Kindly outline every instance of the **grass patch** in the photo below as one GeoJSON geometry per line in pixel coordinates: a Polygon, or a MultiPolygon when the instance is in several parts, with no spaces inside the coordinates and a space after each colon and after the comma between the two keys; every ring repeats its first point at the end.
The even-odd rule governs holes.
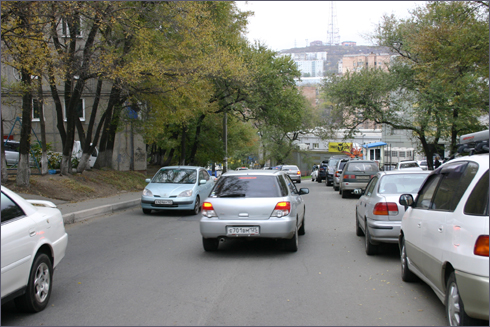
{"type": "Polygon", "coordinates": [[[146,177],[144,174],[138,172],[130,171],[120,171],[106,170],[100,172],[99,178],[97,181],[98,183],[102,182],[111,185],[120,190],[132,191],[135,190],[142,190],[146,185],[145,181],[146,177]]]}
{"type": "Polygon", "coordinates": [[[79,192],[87,194],[95,192],[94,189],[88,186],[84,185],[73,179],[69,178],[60,181],[63,185],[65,187],[76,192],[79,192]]]}

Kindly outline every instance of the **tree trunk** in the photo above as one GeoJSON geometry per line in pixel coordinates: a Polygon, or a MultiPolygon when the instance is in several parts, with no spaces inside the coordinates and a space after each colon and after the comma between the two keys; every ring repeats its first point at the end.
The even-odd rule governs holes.
{"type": "Polygon", "coordinates": [[[1,130],[2,132],[1,152],[1,182],[3,183],[7,182],[8,178],[8,173],[6,160],[5,153],[4,145],[5,141],[3,138],[3,133],[4,129],[2,116],[2,112],[0,111],[1,130]]]}
{"type": "Polygon", "coordinates": [[[44,110],[44,106],[42,86],[42,79],[40,76],[37,81],[38,83],[38,100],[40,112],[39,113],[40,117],[41,139],[41,147],[42,151],[41,160],[41,174],[44,175],[48,174],[48,168],[49,170],[48,163],[47,155],[46,134],[45,129],[44,110]]]}
{"type": "Polygon", "coordinates": [[[20,139],[19,160],[17,171],[16,182],[18,186],[27,187],[29,186],[30,171],[29,162],[30,145],[31,127],[32,99],[32,95],[30,91],[31,81],[31,76],[25,69],[21,69],[22,82],[26,87],[28,91],[25,92],[22,97],[22,122],[20,139]]]}
{"type": "Polygon", "coordinates": [[[198,119],[195,136],[194,137],[193,146],[192,144],[191,153],[189,159],[189,163],[192,164],[196,164],[195,162],[195,158],[197,151],[199,143],[199,138],[201,130],[203,120],[205,119],[205,115],[203,113],[198,119]]]}

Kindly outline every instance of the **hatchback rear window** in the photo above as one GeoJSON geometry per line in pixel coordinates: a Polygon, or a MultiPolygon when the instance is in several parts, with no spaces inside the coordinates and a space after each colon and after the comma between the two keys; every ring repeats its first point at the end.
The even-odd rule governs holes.
{"type": "Polygon", "coordinates": [[[275,176],[260,176],[224,176],[220,178],[210,194],[210,197],[281,197],[281,191],[278,184],[278,178],[275,176]]]}
{"type": "Polygon", "coordinates": [[[379,167],[375,164],[377,163],[364,162],[350,162],[346,168],[346,171],[353,172],[377,172],[379,167]]]}

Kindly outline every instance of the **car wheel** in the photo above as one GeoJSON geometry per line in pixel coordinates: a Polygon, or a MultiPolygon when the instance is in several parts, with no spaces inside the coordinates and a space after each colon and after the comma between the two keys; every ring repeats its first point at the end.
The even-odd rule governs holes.
{"type": "Polygon", "coordinates": [[[322,179],[319,177],[317,177],[317,182],[320,183],[322,182],[322,179]]]}
{"type": "Polygon", "coordinates": [[[295,252],[298,250],[298,230],[297,225],[295,229],[294,236],[290,239],[285,239],[284,241],[286,251],[295,252]]]}
{"type": "Polygon", "coordinates": [[[357,214],[357,209],[356,211],[356,218],[355,216],[356,224],[356,235],[359,236],[363,236],[364,234],[364,233],[360,227],[357,214]]]}
{"type": "Polygon", "coordinates": [[[342,190],[339,186],[339,194],[341,195],[342,194],[342,190]]]}
{"type": "Polygon", "coordinates": [[[365,228],[365,250],[367,255],[372,255],[376,254],[378,246],[371,243],[371,239],[368,226],[366,221],[365,228]]]}
{"type": "Polygon", "coordinates": [[[217,238],[203,238],[203,246],[205,251],[211,252],[213,251],[217,251],[219,244],[219,239],[217,238]]]}
{"type": "Polygon", "coordinates": [[[150,209],[142,209],[143,213],[146,214],[151,214],[152,210],[150,209]]]}
{"type": "Polygon", "coordinates": [[[51,294],[53,269],[51,261],[47,255],[43,253],[39,253],[36,257],[32,265],[27,286],[24,294],[14,300],[17,307],[23,311],[32,313],[44,310],[48,303],[51,294]]]}
{"type": "Polygon", "coordinates": [[[201,209],[200,200],[199,196],[197,196],[195,202],[193,212],[194,215],[200,214],[199,213],[201,209]]]}
{"type": "Polygon", "coordinates": [[[474,326],[481,325],[482,322],[477,319],[472,318],[467,315],[464,309],[464,305],[460,296],[458,286],[456,281],[454,272],[451,272],[447,283],[445,304],[446,302],[446,316],[448,320],[450,326],[474,326]]]}
{"type": "Polygon", "coordinates": [[[401,277],[404,282],[413,282],[417,280],[417,278],[415,274],[409,270],[408,265],[405,242],[403,238],[402,237],[401,244],[400,252],[401,268],[401,277]]]}
{"type": "Polygon", "coordinates": [[[339,187],[337,186],[334,185],[336,184],[333,185],[334,191],[339,191],[339,187]]]}
{"type": "Polygon", "coordinates": [[[301,180],[300,180],[296,183],[301,183],[301,180]]]}
{"type": "Polygon", "coordinates": [[[304,211],[304,214],[302,224],[298,231],[298,235],[305,235],[305,217],[306,213],[304,211]]]}
{"type": "Polygon", "coordinates": [[[342,191],[341,196],[342,194],[342,198],[347,198],[348,196],[348,192],[342,191]]]}

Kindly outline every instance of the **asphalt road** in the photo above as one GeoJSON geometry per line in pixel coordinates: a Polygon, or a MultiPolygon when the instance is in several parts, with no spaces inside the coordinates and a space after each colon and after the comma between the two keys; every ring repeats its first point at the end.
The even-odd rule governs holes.
{"type": "Polygon", "coordinates": [[[364,239],[355,235],[354,214],[356,198],[344,199],[330,187],[306,179],[297,187],[310,187],[310,194],[304,196],[307,206],[306,235],[300,236],[298,253],[289,253],[283,250],[280,243],[270,240],[260,241],[234,240],[223,243],[218,251],[213,253],[204,252],[199,229],[199,217],[173,213],[145,215],[137,208],[67,226],[69,241],[66,256],[55,271],[53,290],[49,306],[42,312],[33,315],[18,312],[12,302],[2,305],[1,325],[37,325],[60,326],[109,325],[113,326],[132,325],[256,325],[300,326],[305,325],[446,325],[443,305],[428,286],[421,282],[408,284],[401,281],[398,250],[395,245],[384,246],[379,255],[368,257],[364,251],[364,239]]]}

